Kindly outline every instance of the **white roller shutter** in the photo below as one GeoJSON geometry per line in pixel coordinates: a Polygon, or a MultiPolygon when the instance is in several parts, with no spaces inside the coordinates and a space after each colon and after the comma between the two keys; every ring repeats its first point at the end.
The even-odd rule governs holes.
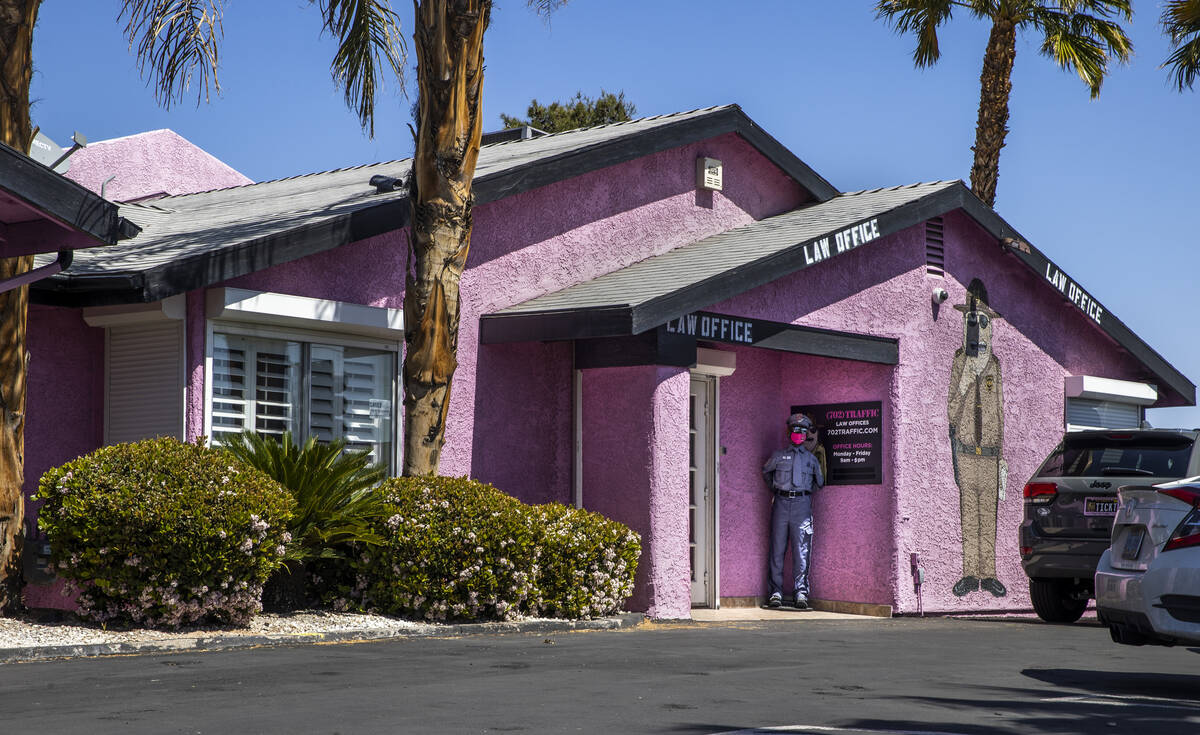
{"type": "Polygon", "coordinates": [[[1095,429],[1127,429],[1141,427],[1142,407],[1133,403],[1085,398],[1066,398],[1066,420],[1068,430],[1095,429]]]}
{"type": "Polygon", "coordinates": [[[107,335],[107,367],[105,401],[105,443],[109,445],[160,436],[183,438],[184,368],[183,323],[176,320],[162,320],[129,325],[109,327],[107,335]]]}

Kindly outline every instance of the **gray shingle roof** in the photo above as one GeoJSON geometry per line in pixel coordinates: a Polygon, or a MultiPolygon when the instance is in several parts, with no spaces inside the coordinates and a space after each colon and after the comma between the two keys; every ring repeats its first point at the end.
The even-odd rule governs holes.
{"type": "MultiPolygon", "coordinates": [[[[140,236],[110,247],[78,252],[68,272],[39,284],[40,300],[72,304],[154,300],[406,226],[410,214],[405,190],[378,193],[368,181],[377,174],[403,180],[411,166],[411,158],[193,194],[170,196],[149,203],[121,205],[119,213],[142,228],[140,236]]],[[[477,203],[484,203],[593,170],[724,133],[737,131],[822,200],[837,194],[835,189],[753,123],[737,106],[729,105],[563,132],[525,140],[492,144],[481,148],[474,181],[477,203]]]]}

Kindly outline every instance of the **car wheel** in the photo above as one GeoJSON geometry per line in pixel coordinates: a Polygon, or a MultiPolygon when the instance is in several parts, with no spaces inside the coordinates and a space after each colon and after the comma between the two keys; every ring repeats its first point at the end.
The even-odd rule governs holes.
{"type": "Polygon", "coordinates": [[[1030,579],[1029,584],[1031,600],[1036,614],[1046,622],[1059,623],[1073,623],[1081,617],[1088,604],[1088,598],[1081,593],[1073,579],[1030,579]]]}

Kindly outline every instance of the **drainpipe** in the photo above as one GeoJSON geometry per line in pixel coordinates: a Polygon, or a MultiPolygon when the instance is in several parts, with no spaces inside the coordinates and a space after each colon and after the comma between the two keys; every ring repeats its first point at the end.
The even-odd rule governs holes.
{"type": "Polygon", "coordinates": [[[33,269],[25,273],[0,281],[0,294],[54,275],[69,267],[73,259],[73,250],[64,250],[59,252],[57,260],[48,265],[33,269]]]}

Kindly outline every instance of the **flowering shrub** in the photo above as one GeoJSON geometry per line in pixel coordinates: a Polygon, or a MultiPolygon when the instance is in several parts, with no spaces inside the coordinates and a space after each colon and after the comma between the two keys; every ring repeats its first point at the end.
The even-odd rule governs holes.
{"type": "Polygon", "coordinates": [[[294,502],[285,490],[260,471],[233,462],[222,451],[165,438],[106,447],[43,474],[36,497],[44,502],[37,521],[52,543],[52,568],[79,591],[80,615],[97,622],[117,622],[166,627],[202,622],[243,624],[259,609],[262,584],[282,560],[290,536],[285,529],[294,502]]]}
{"type": "Polygon", "coordinates": [[[631,591],[641,544],[637,534],[615,521],[557,504],[528,506],[486,484],[462,478],[392,478],[381,487],[391,507],[379,530],[385,541],[382,547],[365,549],[358,559],[357,585],[349,596],[366,606],[388,613],[433,620],[511,619],[520,615],[580,617],[600,616],[616,611],[631,591]]]}

